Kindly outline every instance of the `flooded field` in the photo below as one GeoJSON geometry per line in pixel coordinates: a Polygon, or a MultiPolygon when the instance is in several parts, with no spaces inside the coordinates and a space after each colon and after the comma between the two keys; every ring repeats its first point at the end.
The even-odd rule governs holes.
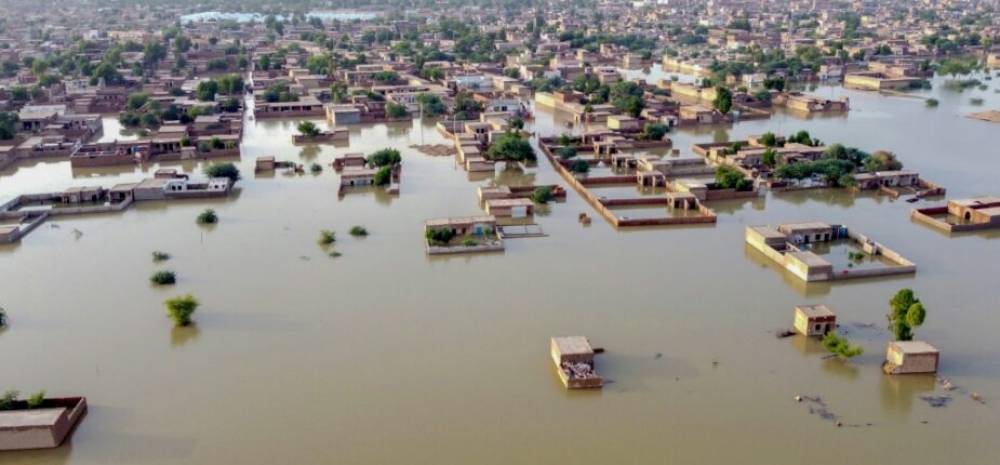
{"type": "MultiPolygon", "coordinates": [[[[1000,351],[997,272],[1000,255],[1000,231],[947,236],[908,219],[913,204],[869,194],[822,190],[770,194],[766,198],[713,202],[717,225],[614,231],[575,191],[535,216],[548,237],[509,240],[503,254],[432,258],[424,255],[423,222],[427,218],[481,214],[475,188],[492,183],[565,183],[543,157],[526,172],[469,175],[451,157],[425,155],[412,146],[447,143],[430,122],[355,127],[346,145],[294,146],[295,120],[247,122],[237,195],[225,199],[139,204],[123,213],[51,220],[16,245],[0,247],[0,303],[10,315],[10,327],[0,333],[0,353],[5,355],[0,387],[88,397],[90,411],[68,445],[54,450],[0,454],[4,465],[177,464],[513,464],[517,463],[890,464],[993,464],[1000,453],[1000,351]],[[744,242],[744,226],[813,220],[848,225],[888,245],[917,264],[915,276],[807,285],[779,271],[744,242]],[[941,374],[961,388],[946,392],[929,376],[883,376],[888,300],[900,287],[913,287],[929,310],[917,334],[942,350],[941,374]],[[371,152],[391,145],[404,154],[401,195],[362,190],[337,197],[338,175],[327,165],[340,153],[371,152]],[[549,336],[579,334],[607,349],[596,367],[609,383],[600,392],[566,392],[548,359],[549,336]],[[796,337],[777,339],[774,331],[790,327],[795,304],[826,303],[865,354],[847,363],[828,359],[818,342],[796,337]],[[174,329],[164,312],[163,300],[188,292],[202,300],[193,327],[174,329]],[[326,168],[319,174],[253,176],[254,158],[265,155],[326,168]],[[176,286],[151,287],[147,277],[161,268],[177,272],[176,286]],[[321,229],[337,231],[336,259],[316,243],[321,229]],[[219,225],[199,227],[194,218],[204,207],[217,210],[219,225]],[[931,394],[954,397],[949,406],[936,409],[920,398],[931,394]],[[371,235],[356,239],[346,233],[354,225],[364,225],[371,235]],[[174,256],[160,265],[151,262],[154,249],[174,256]],[[590,227],[577,222],[582,211],[594,217],[590,227]],[[797,403],[797,394],[820,400],[797,403]]],[[[951,198],[1000,193],[1000,125],[965,118],[971,96],[986,99],[985,108],[1000,108],[1000,96],[991,89],[952,93],[935,81],[935,89],[907,99],[821,86],[814,92],[825,97],[850,96],[852,109],[847,117],[803,119],[779,112],[770,120],[672,133],[675,148],[691,157],[691,143],[734,139],[771,130],[781,135],[804,129],[825,142],[894,151],[909,169],[947,187],[951,198]],[[942,103],[932,110],[919,97],[932,95],[942,103]]],[[[151,176],[157,167],[73,170],[67,161],[51,160],[0,171],[0,198],[79,185],[110,185],[151,176]]],[[[566,126],[567,117],[539,109],[531,130],[544,135],[581,131],[566,126]]],[[[165,165],[200,172],[198,162],[165,165]]]]}

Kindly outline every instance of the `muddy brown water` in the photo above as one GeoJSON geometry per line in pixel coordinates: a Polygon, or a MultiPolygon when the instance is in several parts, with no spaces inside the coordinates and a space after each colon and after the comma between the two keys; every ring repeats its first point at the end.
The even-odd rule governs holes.
{"type": "MultiPolygon", "coordinates": [[[[713,204],[720,220],[713,226],[615,231],[574,192],[536,217],[546,238],[510,240],[503,254],[430,258],[423,253],[422,223],[426,218],[480,214],[474,189],[494,176],[466,174],[450,157],[427,156],[409,146],[446,143],[429,122],[355,127],[348,146],[292,146],[296,120],[247,122],[238,194],[224,200],[140,204],[124,213],[52,220],[15,245],[0,247],[0,304],[9,312],[10,326],[0,334],[0,388],[88,396],[91,410],[67,445],[54,450],[0,454],[0,464],[294,464],[735,463],[991,464],[1000,452],[1000,338],[996,338],[1000,231],[950,237],[910,221],[911,203],[823,189],[713,204]],[[776,269],[742,241],[745,225],[805,220],[845,223],[899,251],[919,266],[915,276],[806,286],[776,269]],[[900,287],[913,287],[930,311],[917,335],[942,349],[942,374],[964,390],[944,392],[930,376],[886,377],[879,370],[888,334],[883,330],[888,299],[900,287]],[[255,156],[327,165],[338,153],[374,151],[387,145],[402,151],[405,165],[400,197],[360,191],[337,199],[337,175],[328,167],[322,174],[253,176],[255,156]],[[845,331],[867,351],[849,363],[826,359],[817,341],[774,337],[774,330],[791,326],[793,306],[823,302],[836,311],[845,331]],[[608,351],[598,358],[598,371],[611,381],[601,392],[565,392],[547,356],[549,336],[583,334],[608,351]],[[191,292],[202,301],[191,328],[172,329],[161,302],[191,292]],[[160,268],[177,272],[176,286],[152,287],[147,277],[160,268]],[[217,211],[221,222],[212,228],[195,225],[195,215],[207,206],[217,211]],[[946,408],[933,408],[920,398],[937,394],[955,397],[946,408]],[[332,250],[316,244],[321,228],[338,231],[332,250]],[[169,252],[174,258],[156,265],[149,256],[154,249],[169,252]],[[368,227],[366,239],[347,235],[352,224],[368,227]],[[795,395],[818,397],[822,404],[794,402],[795,395]],[[581,211],[595,218],[588,228],[576,221],[581,211]],[[968,398],[973,391],[988,401],[984,406],[968,398]]],[[[685,157],[693,142],[726,140],[771,130],[784,135],[804,128],[824,141],[894,151],[907,166],[948,187],[951,198],[1000,193],[1000,125],[965,118],[971,96],[986,98],[988,108],[1000,107],[993,90],[952,93],[935,84],[940,107],[928,110],[920,100],[821,87],[814,92],[827,97],[851,96],[850,115],[807,119],[779,113],[772,119],[670,134],[685,157]]],[[[0,197],[84,185],[109,185],[150,176],[157,167],[73,170],[65,160],[23,164],[0,173],[0,197]]],[[[535,169],[498,176],[505,183],[564,183],[543,158],[535,169]]],[[[546,134],[564,132],[567,116],[540,109],[531,129],[546,134]]],[[[196,172],[200,164],[167,164],[196,172]]]]}

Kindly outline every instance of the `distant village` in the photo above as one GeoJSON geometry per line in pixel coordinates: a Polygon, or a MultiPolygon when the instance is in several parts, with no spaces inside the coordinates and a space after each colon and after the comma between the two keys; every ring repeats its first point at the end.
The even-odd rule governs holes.
{"type": "MultiPolygon", "coordinates": [[[[427,255],[503,254],[508,240],[549,236],[534,215],[539,208],[562,208],[570,192],[584,200],[588,209],[572,213],[587,228],[594,215],[616,230],[715,225],[720,202],[761,198],[812,189],[832,189],[911,202],[913,225],[942,232],[941,247],[961,233],[1000,228],[1000,190],[973,198],[947,199],[948,190],[891,147],[855,147],[852,141],[821,140],[803,129],[782,134],[776,129],[735,140],[674,145],[675,131],[765,122],[778,113],[803,121],[820,116],[843,117],[853,111],[850,97],[826,98],[809,90],[819,83],[891,98],[928,89],[934,76],[949,76],[946,86],[985,88],[1000,68],[1000,4],[973,0],[792,0],[779,3],[757,0],[666,0],[555,2],[427,2],[395,0],[368,10],[338,14],[303,1],[287,6],[250,2],[259,12],[230,11],[236,2],[212,1],[221,12],[206,15],[195,3],[67,2],[12,0],[4,3],[21,14],[0,16],[0,175],[42,161],[67,161],[73,170],[158,166],[152,176],[137,182],[69,187],[51,192],[26,191],[0,202],[0,243],[18,242],[51,217],[122,212],[135,202],[227,197],[238,191],[239,174],[217,169],[246,157],[245,130],[261,119],[293,121],[298,131],[287,144],[344,146],[357,126],[429,120],[448,144],[421,149],[450,157],[465,175],[551,165],[559,184],[483,185],[468,191],[480,207],[412,225],[427,255]],[[560,112],[562,128],[542,133],[533,123],[539,111],[560,112]],[[653,66],[670,75],[652,82],[628,77],[653,66]],[[177,167],[190,160],[213,169],[188,174],[177,167]]],[[[797,282],[833,281],[917,274],[918,266],[905,257],[907,242],[892,237],[876,240],[851,227],[817,218],[786,218],[782,224],[746,226],[743,236],[750,253],[797,282]]],[[[406,161],[395,146],[368,153],[343,150],[328,166],[338,179],[332,189],[340,198],[376,189],[390,196],[405,195],[406,161]]],[[[924,307],[911,292],[893,301],[899,322],[882,368],[887,375],[938,372],[939,350],[907,332],[923,323],[924,307]]],[[[601,388],[593,357],[603,351],[584,336],[557,336],[548,341],[557,376],[565,388],[601,388]]],[[[13,438],[13,429],[0,422],[0,450],[59,446],[87,406],[84,399],[54,399],[46,405],[59,411],[30,425],[45,434],[13,438]]],[[[821,337],[831,352],[847,360],[858,351],[837,334],[836,314],[824,305],[796,306],[791,319],[797,337],[821,337]]],[[[253,157],[256,176],[280,170],[306,170],[285,152],[253,157]]],[[[1000,123],[999,108],[970,115],[986,124],[1000,123]]],[[[931,109],[938,101],[915,96],[931,109]]]]}

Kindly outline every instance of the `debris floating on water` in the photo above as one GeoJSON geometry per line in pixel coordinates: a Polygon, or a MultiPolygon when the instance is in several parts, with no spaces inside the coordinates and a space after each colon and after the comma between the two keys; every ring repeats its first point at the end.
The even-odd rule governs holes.
{"type": "Polygon", "coordinates": [[[921,396],[920,398],[926,402],[932,407],[936,408],[945,407],[949,404],[952,399],[950,396],[921,396]]]}

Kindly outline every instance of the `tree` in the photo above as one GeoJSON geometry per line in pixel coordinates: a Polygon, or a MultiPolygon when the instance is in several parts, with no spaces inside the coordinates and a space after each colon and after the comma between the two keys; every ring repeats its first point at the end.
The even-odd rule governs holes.
{"type": "Polygon", "coordinates": [[[417,95],[416,100],[425,113],[433,116],[443,114],[448,110],[438,95],[424,92],[417,95]]]}
{"type": "Polygon", "coordinates": [[[740,191],[750,190],[752,187],[752,181],[749,180],[744,173],[733,167],[726,165],[721,165],[716,168],[715,177],[715,181],[718,186],[723,189],[734,189],[740,191]]]}
{"type": "Polygon", "coordinates": [[[9,140],[15,137],[17,130],[17,124],[19,120],[18,114],[13,112],[0,112],[0,140],[9,140]]]}
{"type": "Polygon", "coordinates": [[[531,161],[536,159],[535,153],[529,142],[513,132],[506,132],[498,137],[490,146],[486,153],[487,158],[491,160],[524,161],[531,161]]]}
{"type": "Polygon", "coordinates": [[[214,80],[206,80],[199,83],[196,89],[196,97],[202,101],[213,101],[219,90],[219,83],[214,80]]]}
{"type": "Polygon", "coordinates": [[[380,167],[392,166],[401,163],[401,154],[397,149],[387,148],[386,149],[382,149],[371,154],[367,157],[366,162],[373,167],[380,167]]]}
{"type": "Polygon", "coordinates": [[[536,188],[531,195],[530,198],[533,202],[540,204],[546,204],[554,198],[551,186],[542,186],[536,188]]]}
{"type": "Polygon", "coordinates": [[[374,176],[373,181],[376,186],[385,186],[391,183],[392,174],[393,166],[382,166],[377,171],[374,176]]]}
{"type": "Polygon", "coordinates": [[[219,221],[217,215],[213,209],[206,209],[197,216],[196,221],[199,224],[215,224],[219,221]]]}
{"type": "Polygon", "coordinates": [[[865,162],[865,169],[870,172],[881,171],[893,171],[902,169],[903,165],[892,152],[880,150],[873,153],[865,162]]]}
{"type": "Polygon", "coordinates": [[[723,114],[728,114],[732,107],[732,93],[728,88],[717,86],[716,89],[716,96],[713,102],[713,108],[723,114]]]}
{"type": "Polygon", "coordinates": [[[766,166],[770,168],[774,168],[778,164],[779,160],[779,155],[773,148],[768,148],[762,155],[762,163],[766,166]]]}
{"type": "Polygon", "coordinates": [[[128,97],[126,103],[126,107],[131,110],[138,110],[149,101],[149,94],[142,92],[135,93],[131,93],[128,97]]]}
{"type": "Polygon", "coordinates": [[[219,164],[214,164],[207,166],[204,170],[205,175],[211,178],[220,177],[225,177],[230,179],[234,183],[240,179],[240,173],[238,167],[232,163],[223,163],[219,164]]]}
{"type": "Polygon", "coordinates": [[[300,134],[307,137],[315,137],[319,135],[321,131],[315,123],[311,121],[302,121],[297,125],[297,129],[300,134]]]}
{"type": "Polygon", "coordinates": [[[647,122],[644,126],[641,137],[647,140],[657,141],[662,140],[669,130],[669,129],[666,125],[658,123],[647,122]]]}
{"type": "Polygon", "coordinates": [[[404,105],[392,102],[390,102],[385,105],[386,116],[395,119],[404,118],[409,115],[407,108],[404,105]]]}
{"type": "Polygon", "coordinates": [[[446,245],[454,238],[455,234],[451,229],[429,229],[425,235],[428,241],[433,245],[446,245]]]}
{"type": "Polygon", "coordinates": [[[766,147],[770,147],[769,148],[777,146],[777,138],[773,132],[767,132],[760,137],[760,143],[766,147]]]}
{"type": "Polygon", "coordinates": [[[588,173],[590,169],[589,163],[585,160],[581,159],[577,159],[570,164],[569,169],[572,173],[584,174],[588,173]]]}
{"type": "Polygon", "coordinates": [[[838,357],[838,358],[845,359],[854,357],[863,353],[863,348],[852,344],[845,338],[840,337],[836,332],[830,331],[824,337],[822,343],[827,350],[838,357]]]}
{"type": "Polygon", "coordinates": [[[355,225],[349,230],[349,234],[356,237],[363,237],[369,234],[365,227],[359,225],[355,225]]]}
{"type": "Polygon", "coordinates": [[[896,340],[901,341],[908,341],[913,339],[913,330],[924,323],[926,316],[926,310],[923,304],[911,289],[905,288],[897,292],[895,296],[890,300],[890,312],[887,316],[889,323],[889,329],[893,334],[896,340]]]}
{"type": "Polygon", "coordinates": [[[165,301],[168,315],[177,327],[189,326],[192,322],[191,317],[200,305],[198,301],[190,294],[172,298],[165,301]]]}
{"type": "Polygon", "coordinates": [[[330,245],[336,241],[336,236],[334,231],[328,230],[321,230],[320,235],[318,240],[319,244],[324,245],[330,245]]]}

